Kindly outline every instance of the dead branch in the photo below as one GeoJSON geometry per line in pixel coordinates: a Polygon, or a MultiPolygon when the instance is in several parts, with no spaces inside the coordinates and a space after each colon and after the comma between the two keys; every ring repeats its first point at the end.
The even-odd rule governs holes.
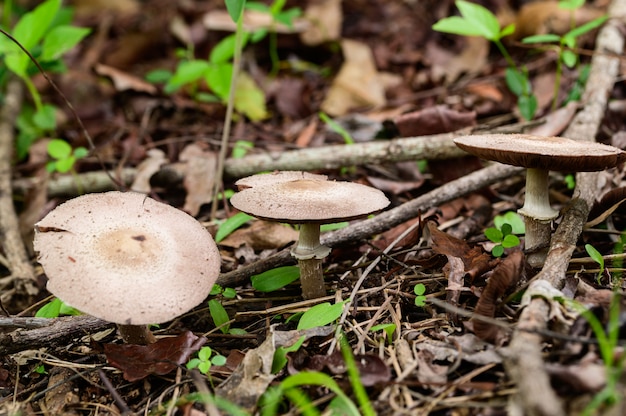
{"type": "Polygon", "coordinates": [[[14,133],[15,123],[21,108],[23,89],[21,82],[15,78],[11,78],[7,85],[7,92],[4,98],[4,103],[0,112],[0,236],[1,234],[0,245],[6,258],[11,275],[9,281],[13,286],[17,294],[30,296],[34,296],[39,292],[35,280],[35,274],[19,230],[18,219],[13,204],[11,179],[12,175],[12,163],[14,155],[14,133]]]}
{"type": "MultiPolygon", "coordinates": [[[[18,330],[4,334],[0,334],[0,356],[16,353],[28,349],[37,349],[43,347],[52,347],[56,346],[67,345],[74,339],[78,337],[82,337],[114,326],[115,325],[97,318],[85,315],[86,316],[78,316],[64,317],[52,319],[42,318],[31,318],[30,326],[35,324],[40,325],[45,325],[29,330],[18,330]]],[[[20,321],[12,326],[21,325],[20,321]]]]}
{"type": "MultiPolygon", "coordinates": [[[[508,374],[518,387],[517,393],[512,397],[510,409],[512,414],[537,415],[565,415],[564,406],[552,388],[541,355],[541,337],[528,331],[539,331],[545,329],[549,320],[550,307],[545,299],[537,297],[523,310],[519,320],[518,329],[514,333],[504,363],[508,374]]],[[[591,65],[591,71],[583,99],[584,107],[576,116],[563,136],[578,140],[594,140],[605,113],[608,98],[619,72],[619,58],[622,54],[624,43],[623,35],[618,28],[622,23],[618,19],[626,15],[626,0],[613,0],[608,13],[612,18],[599,32],[591,65]]],[[[551,241],[551,246],[544,267],[535,278],[549,281],[555,288],[562,288],[570,259],[599,188],[596,184],[598,173],[578,173],[576,179],[576,188],[574,193],[577,197],[566,211],[560,224],[551,241]]]]}
{"type": "MultiPolygon", "coordinates": [[[[479,189],[521,172],[521,168],[498,164],[494,164],[443,185],[402,205],[384,212],[370,219],[355,223],[345,228],[323,235],[321,239],[322,244],[333,247],[358,241],[391,228],[418,216],[422,212],[458,197],[479,189]]],[[[216,283],[228,287],[234,287],[248,282],[250,276],[293,262],[288,248],[270,256],[270,257],[221,275],[216,283]]]]}

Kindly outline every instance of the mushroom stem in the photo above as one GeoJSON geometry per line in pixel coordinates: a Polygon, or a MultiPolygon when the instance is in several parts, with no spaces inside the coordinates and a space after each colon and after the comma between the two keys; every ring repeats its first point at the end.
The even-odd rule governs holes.
{"type": "Polygon", "coordinates": [[[525,248],[528,253],[527,260],[531,266],[536,268],[542,267],[546,257],[551,235],[551,221],[558,216],[558,211],[552,209],[549,202],[549,170],[529,168],[526,174],[526,181],[525,202],[523,207],[517,211],[524,217],[525,227],[525,248]]]}
{"type": "Polygon", "coordinates": [[[320,244],[320,225],[316,223],[306,223],[301,225],[298,243],[292,250],[292,254],[298,261],[300,269],[300,279],[302,290],[302,295],[304,299],[313,299],[325,296],[326,292],[324,282],[322,264],[322,259],[329,254],[330,248],[320,244]]]}
{"type": "Polygon", "coordinates": [[[150,330],[147,325],[126,325],[118,324],[118,330],[121,337],[125,343],[129,344],[144,345],[148,345],[157,341],[153,334],[150,330]]]}

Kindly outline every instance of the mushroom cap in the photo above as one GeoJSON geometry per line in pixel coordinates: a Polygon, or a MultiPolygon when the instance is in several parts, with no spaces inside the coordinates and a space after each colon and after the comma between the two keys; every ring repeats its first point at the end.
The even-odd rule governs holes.
{"type": "Polygon", "coordinates": [[[210,233],[197,221],[186,213],[138,193],[128,192],[107,192],[84,195],[61,204],[35,225],[34,247],[38,254],[38,259],[49,279],[47,286],[49,291],[67,303],[83,312],[111,322],[135,325],[166,322],[188,311],[203,301],[209,294],[219,274],[221,261],[218,249],[210,233]]]}
{"type": "Polygon", "coordinates": [[[577,172],[590,171],[598,171],[617,166],[626,160],[626,152],[615,147],[594,142],[573,140],[561,137],[547,137],[522,134],[486,134],[457,137],[454,141],[457,146],[469,153],[481,158],[515,166],[548,170],[577,172]]]}
{"type": "Polygon", "coordinates": [[[239,179],[235,184],[239,191],[248,188],[258,186],[269,185],[277,183],[301,179],[324,180],[328,179],[327,175],[315,174],[303,171],[273,171],[275,172],[257,174],[239,179]]]}
{"type": "Polygon", "coordinates": [[[296,224],[311,223],[324,224],[360,218],[381,210],[391,203],[380,190],[356,183],[306,179],[295,180],[245,189],[232,196],[231,203],[238,209],[258,218],[296,224]]]}

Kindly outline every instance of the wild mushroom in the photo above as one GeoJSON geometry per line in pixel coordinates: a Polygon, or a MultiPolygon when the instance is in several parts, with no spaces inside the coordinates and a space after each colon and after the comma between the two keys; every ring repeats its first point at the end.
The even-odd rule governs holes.
{"type": "Polygon", "coordinates": [[[166,322],[188,311],[203,301],[211,290],[220,270],[220,256],[212,236],[200,223],[186,213],[138,193],[107,192],[98,194],[87,194],[63,203],[36,224],[34,246],[41,264],[48,278],[47,288],[52,293],[80,311],[117,324],[122,338],[128,343],[143,344],[154,342],[154,337],[146,325],[166,322]]]}
{"type": "Polygon", "coordinates": [[[581,172],[602,170],[616,166],[626,160],[626,152],[614,147],[594,142],[578,141],[560,137],[546,137],[521,134],[489,134],[466,136],[453,139],[457,146],[471,154],[483,159],[491,160],[506,164],[527,168],[526,179],[525,202],[518,212],[524,217],[526,226],[525,247],[531,254],[528,258],[530,264],[534,267],[541,267],[545,258],[545,249],[549,244],[551,229],[551,222],[559,213],[550,206],[548,189],[549,185],[549,171],[581,172]]]}
{"type": "Polygon", "coordinates": [[[232,206],[258,218],[300,225],[299,241],[291,250],[292,255],[297,259],[300,267],[302,292],[303,298],[310,299],[326,296],[322,268],[322,259],[329,254],[330,248],[320,244],[320,225],[361,218],[385,208],[390,202],[381,191],[361,184],[310,179],[298,179],[248,188],[237,193],[231,199],[232,206]]]}

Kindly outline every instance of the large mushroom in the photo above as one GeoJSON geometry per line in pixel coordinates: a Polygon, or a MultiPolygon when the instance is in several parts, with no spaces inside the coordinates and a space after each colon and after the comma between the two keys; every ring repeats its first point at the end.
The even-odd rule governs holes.
{"type": "Polygon", "coordinates": [[[154,342],[154,337],[146,325],[166,322],[185,313],[203,301],[211,290],[219,274],[221,259],[211,234],[194,218],[175,208],[156,201],[142,194],[130,192],[109,192],[84,195],[61,204],[36,224],[34,246],[41,264],[48,278],[47,289],[67,303],[83,312],[117,324],[122,338],[130,344],[146,344],[154,342]]]}
{"type": "Polygon", "coordinates": [[[547,137],[522,134],[487,134],[466,136],[453,139],[457,146],[471,154],[483,159],[491,160],[506,164],[527,168],[526,177],[525,200],[523,206],[517,211],[524,217],[526,226],[525,249],[531,253],[527,260],[534,267],[541,267],[545,258],[545,250],[549,243],[551,231],[551,223],[559,214],[549,205],[549,171],[579,172],[598,171],[617,166],[626,160],[626,152],[614,147],[594,142],[580,141],[559,137],[547,137]]]}
{"type": "Polygon", "coordinates": [[[320,225],[362,218],[370,214],[384,209],[390,202],[380,190],[356,183],[311,179],[298,179],[289,181],[279,181],[274,184],[266,184],[241,190],[231,198],[232,205],[238,209],[258,218],[300,225],[299,241],[291,250],[292,255],[297,259],[300,266],[302,293],[304,299],[312,299],[326,296],[322,268],[322,260],[330,253],[330,248],[320,244],[320,225]]]}

